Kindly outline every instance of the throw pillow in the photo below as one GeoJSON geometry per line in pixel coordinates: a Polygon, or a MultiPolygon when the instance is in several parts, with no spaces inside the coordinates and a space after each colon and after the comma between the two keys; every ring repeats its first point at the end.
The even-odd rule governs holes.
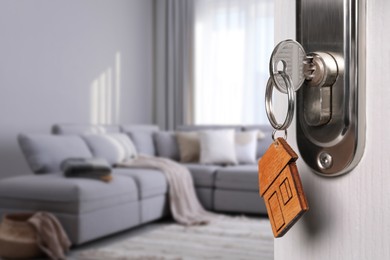
{"type": "Polygon", "coordinates": [[[180,154],[178,145],[177,138],[174,132],[170,132],[163,131],[154,133],[154,138],[156,146],[156,151],[158,156],[171,159],[177,161],[181,160],[180,159],[180,154]]]}
{"type": "Polygon", "coordinates": [[[273,129],[268,129],[265,131],[259,131],[263,137],[264,138],[259,138],[259,134],[258,136],[257,145],[257,151],[256,155],[257,159],[261,158],[273,142],[272,137],[271,138],[273,129]]]}
{"type": "Polygon", "coordinates": [[[184,163],[191,162],[197,162],[199,161],[200,153],[200,147],[199,136],[198,132],[177,132],[176,135],[179,148],[180,157],[180,161],[184,163]]]}
{"type": "Polygon", "coordinates": [[[135,158],[138,156],[137,151],[134,144],[127,134],[119,133],[109,133],[105,135],[107,135],[113,138],[119,142],[122,146],[124,150],[125,154],[125,156],[124,160],[130,160],[135,158]]]}
{"type": "Polygon", "coordinates": [[[260,140],[264,139],[266,136],[266,134],[260,130],[255,131],[257,132],[257,139],[260,140]]]}
{"type": "Polygon", "coordinates": [[[29,164],[30,168],[36,173],[51,173],[60,171],[60,164],[66,159],[75,157],[82,158],[91,158],[92,154],[83,140],[78,136],[63,136],[55,135],[33,134],[19,134],[18,139],[22,151],[29,164]]]}
{"type": "Polygon", "coordinates": [[[238,163],[243,164],[252,164],[256,163],[257,141],[258,135],[258,131],[247,131],[243,132],[237,132],[235,136],[236,152],[237,159],[238,163]]]}
{"type": "Polygon", "coordinates": [[[126,159],[126,154],[125,150],[121,144],[114,138],[108,135],[104,134],[86,134],[81,136],[85,141],[90,149],[94,157],[103,158],[105,159],[112,165],[122,162],[126,159]]]}
{"type": "Polygon", "coordinates": [[[237,163],[235,147],[235,130],[231,129],[227,130],[213,130],[200,132],[200,146],[201,150],[200,155],[200,163],[205,164],[235,164],[237,163]]]}
{"type": "Polygon", "coordinates": [[[149,132],[140,130],[133,130],[135,131],[127,132],[127,133],[133,142],[139,154],[143,154],[148,155],[155,156],[156,154],[155,148],[153,140],[153,132],[149,132]]]}

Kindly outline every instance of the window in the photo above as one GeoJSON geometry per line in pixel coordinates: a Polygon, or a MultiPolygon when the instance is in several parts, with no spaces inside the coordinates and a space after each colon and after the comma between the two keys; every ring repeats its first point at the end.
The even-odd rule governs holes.
{"type": "Polygon", "coordinates": [[[259,124],[268,122],[264,110],[264,94],[266,82],[268,78],[268,61],[274,45],[273,6],[273,0],[197,0],[195,12],[195,71],[194,94],[194,124],[259,124]]]}

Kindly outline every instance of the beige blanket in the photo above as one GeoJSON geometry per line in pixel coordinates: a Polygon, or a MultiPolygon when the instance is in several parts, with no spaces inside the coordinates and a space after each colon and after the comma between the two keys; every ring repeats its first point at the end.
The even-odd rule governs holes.
{"type": "Polygon", "coordinates": [[[44,212],[37,212],[27,221],[33,225],[37,233],[37,243],[40,249],[51,259],[55,260],[59,260],[66,259],[65,255],[69,250],[71,243],[66,233],[62,227],[60,223],[55,216],[50,213],[44,212]]]}
{"type": "Polygon", "coordinates": [[[171,212],[174,218],[179,224],[190,225],[207,224],[211,219],[215,215],[205,210],[200,203],[195,192],[192,177],[188,169],[169,159],[141,155],[136,159],[119,164],[118,167],[137,168],[151,168],[161,170],[166,176],[169,186],[169,195],[171,212]]]}

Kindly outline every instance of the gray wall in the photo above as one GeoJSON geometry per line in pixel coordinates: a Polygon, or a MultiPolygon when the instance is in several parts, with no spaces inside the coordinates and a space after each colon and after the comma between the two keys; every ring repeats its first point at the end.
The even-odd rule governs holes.
{"type": "Polygon", "coordinates": [[[26,0],[1,0],[0,6],[0,178],[12,175],[24,174],[29,171],[16,142],[16,135],[20,132],[49,132],[51,125],[57,122],[96,123],[151,123],[153,119],[152,111],[153,71],[153,15],[152,0],[103,0],[63,1],[41,0],[30,1],[26,0]]]}

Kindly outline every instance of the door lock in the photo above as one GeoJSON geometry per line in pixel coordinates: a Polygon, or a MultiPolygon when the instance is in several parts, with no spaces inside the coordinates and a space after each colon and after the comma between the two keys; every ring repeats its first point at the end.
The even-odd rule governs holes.
{"type": "Polygon", "coordinates": [[[332,87],[337,78],[339,69],[336,59],[331,54],[324,52],[316,52],[307,55],[304,64],[304,74],[306,79],[306,83],[308,87],[304,97],[304,117],[308,125],[313,126],[320,126],[326,124],[330,121],[332,113],[332,107],[331,103],[332,99],[332,87]]]}
{"type": "MultiPolygon", "coordinates": [[[[308,87],[304,94],[304,118],[307,124],[311,126],[320,126],[326,124],[330,121],[332,113],[332,86],[336,81],[339,71],[339,67],[336,58],[332,54],[324,52],[315,52],[307,54],[302,46],[298,42],[291,40],[286,40],[279,43],[275,48],[271,56],[270,73],[275,80],[276,88],[283,93],[287,93],[285,81],[276,73],[281,70],[291,76],[295,92],[300,88],[302,84],[306,84],[308,87]]],[[[339,57],[339,62],[342,63],[342,61],[339,57]]]]}
{"type": "MultiPolygon", "coordinates": [[[[310,168],[316,173],[323,176],[337,176],[348,172],[356,166],[363,155],[365,143],[365,12],[366,0],[332,0],[334,5],[327,5],[326,1],[322,2],[309,0],[297,0],[298,11],[297,30],[297,39],[301,44],[292,40],[283,41],[276,46],[271,56],[270,65],[270,73],[273,84],[280,92],[287,93],[291,96],[292,89],[297,91],[297,143],[301,156],[310,168]],[[332,16],[332,21],[325,20],[332,16]]],[[[281,127],[275,123],[274,128],[281,127]]]]}

